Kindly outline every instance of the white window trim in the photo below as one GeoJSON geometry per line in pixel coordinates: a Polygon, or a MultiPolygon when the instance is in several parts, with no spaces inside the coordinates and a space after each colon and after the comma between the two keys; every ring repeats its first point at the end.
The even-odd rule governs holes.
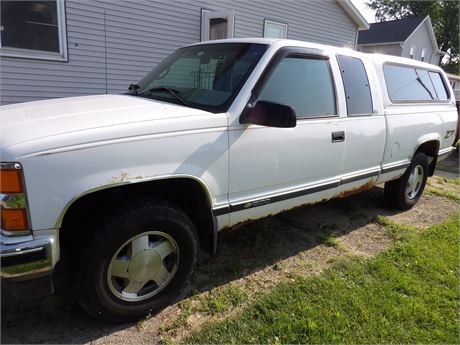
{"type": "Polygon", "coordinates": [[[68,61],[67,37],[66,30],[65,6],[64,1],[66,0],[56,0],[57,8],[58,29],[59,49],[59,53],[55,52],[51,52],[36,50],[18,48],[10,47],[3,47],[0,40],[0,56],[5,57],[36,59],[58,61],[68,61]]]}
{"type": "Polygon", "coordinates": [[[208,41],[209,39],[210,19],[215,18],[228,18],[228,38],[234,38],[234,10],[222,10],[214,11],[206,9],[201,9],[201,41],[208,41]]]}
{"type": "Polygon", "coordinates": [[[286,35],[282,38],[287,38],[288,36],[288,24],[286,23],[279,22],[271,20],[265,19],[264,20],[264,26],[263,37],[266,37],[267,27],[267,25],[271,25],[281,26],[285,28],[285,31],[286,35]]]}

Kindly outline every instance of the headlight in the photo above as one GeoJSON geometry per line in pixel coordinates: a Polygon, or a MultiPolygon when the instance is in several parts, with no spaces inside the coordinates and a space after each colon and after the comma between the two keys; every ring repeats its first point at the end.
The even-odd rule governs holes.
{"type": "Polygon", "coordinates": [[[23,171],[21,165],[18,163],[0,163],[0,205],[1,219],[0,228],[5,235],[24,235],[30,233],[26,198],[24,186],[23,171]]]}

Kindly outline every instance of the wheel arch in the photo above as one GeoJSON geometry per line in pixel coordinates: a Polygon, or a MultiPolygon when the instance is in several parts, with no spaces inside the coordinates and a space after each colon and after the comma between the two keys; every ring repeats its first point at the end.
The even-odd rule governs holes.
{"type": "Polygon", "coordinates": [[[133,198],[149,197],[163,199],[175,205],[183,210],[196,226],[199,238],[200,247],[205,251],[212,254],[216,251],[217,235],[216,221],[212,211],[212,195],[207,185],[200,179],[194,176],[186,175],[175,175],[160,178],[137,180],[128,180],[91,189],[77,196],[68,203],[61,213],[56,224],[56,229],[59,229],[59,240],[62,248],[71,247],[82,240],[86,234],[85,229],[77,228],[82,219],[97,217],[99,215],[113,213],[113,206],[121,207],[125,203],[133,198]]]}
{"type": "Polygon", "coordinates": [[[413,156],[419,152],[424,153],[429,159],[429,167],[428,176],[433,176],[436,166],[437,160],[440,144],[440,138],[438,134],[428,135],[423,137],[419,140],[417,145],[414,151],[413,156]]]}

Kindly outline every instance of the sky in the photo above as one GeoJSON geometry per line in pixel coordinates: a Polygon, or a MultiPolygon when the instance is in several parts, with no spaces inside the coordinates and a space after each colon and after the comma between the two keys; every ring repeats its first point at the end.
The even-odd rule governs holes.
{"type": "Polygon", "coordinates": [[[375,11],[366,8],[365,3],[368,0],[351,0],[351,1],[354,5],[361,13],[364,16],[368,23],[372,23],[375,22],[375,11]]]}

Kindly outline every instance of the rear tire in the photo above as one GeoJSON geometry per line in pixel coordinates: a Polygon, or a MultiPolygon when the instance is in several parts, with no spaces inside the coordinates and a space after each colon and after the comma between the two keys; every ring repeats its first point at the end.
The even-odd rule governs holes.
{"type": "Polygon", "coordinates": [[[389,206],[401,210],[407,210],[411,208],[416,204],[424,190],[428,175],[428,161],[427,157],[424,153],[418,152],[413,158],[411,163],[403,175],[398,179],[385,183],[384,192],[385,198],[389,206]]]}
{"type": "Polygon", "coordinates": [[[123,322],[137,320],[166,306],[183,290],[196,264],[198,247],[195,225],[181,210],[170,204],[163,201],[129,202],[123,211],[98,224],[94,223],[91,227],[95,235],[86,243],[82,243],[78,266],[76,270],[75,293],[80,305],[93,317],[112,322],[123,322]]]}

